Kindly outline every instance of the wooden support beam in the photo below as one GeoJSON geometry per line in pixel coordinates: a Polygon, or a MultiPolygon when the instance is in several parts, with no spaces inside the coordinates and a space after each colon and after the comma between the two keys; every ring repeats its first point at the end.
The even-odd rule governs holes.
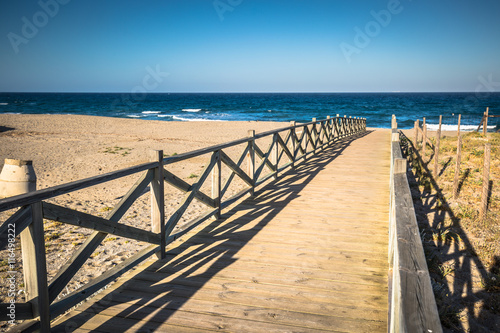
{"type": "Polygon", "coordinates": [[[32,305],[31,303],[0,303],[0,321],[20,320],[34,319],[32,305]]]}
{"type": "Polygon", "coordinates": [[[216,213],[214,214],[215,220],[220,219],[221,215],[221,198],[222,200],[221,191],[221,185],[222,187],[221,180],[222,167],[221,160],[222,156],[221,155],[222,151],[219,150],[213,153],[216,154],[216,164],[212,170],[212,197],[215,201],[216,205],[216,213]]]}
{"type": "Polygon", "coordinates": [[[293,128],[290,129],[291,145],[291,149],[293,153],[291,155],[292,168],[295,168],[295,159],[297,154],[296,147],[297,140],[296,133],[295,129],[296,123],[295,121],[291,121],[290,124],[293,128]]]}
{"type": "Polygon", "coordinates": [[[21,232],[21,244],[25,290],[27,301],[32,304],[33,314],[34,318],[39,317],[41,326],[40,329],[41,332],[50,332],[50,316],[49,307],[50,303],[47,282],[47,276],[46,259],[44,235],[42,209],[41,201],[37,203],[31,204],[32,222],[25,230],[21,232]]]}
{"type": "Polygon", "coordinates": [[[255,130],[249,130],[248,132],[248,136],[250,139],[248,143],[247,168],[247,172],[251,179],[252,184],[252,188],[250,192],[250,194],[253,198],[255,190],[255,145],[256,147],[255,140],[255,130]]]}
{"type": "Polygon", "coordinates": [[[129,239],[160,245],[160,235],[156,233],[140,229],[135,227],[122,224],[89,214],[64,207],[51,203],[43,202],[43,218],[63,223],[94,230],[109,234],[110,234],[129,239]]]}
{"type": "Polygon", "coordinates": [[[159,163],[157,167],[153,169],[153,178],[150,183],[151,192],[151,231],[159,236],[160,251],[155,255],[160,259],[165,259],[165,249],[166,245],[165,240],[165,215],[164,202],[165,198],[164,193],[163,160],[163,150],[152,150],[150,153],[150,161],[159,163]]]}
{"type": "Polygon", "coordinates": [[[8,244],[9,234],[9,230],[12,230],[12,225],[14,225],[14,237],[16,237],[27,227],[31,224],[32,219],[31,206],[22,207],[6,220],[0,227],[0,251],[6,248],[8,244]]]}
{"type": "Polygon", "coordinates": [[[18,195],[13,197],[0,200],[0,211],[11,209],[37,202],[86,188],[117,179],[143,171],[147,170],[155,164],[147,163],[128,168],[96,176],[89,178],[68,183],[44,189],[38,190],[35,192],[18,195]]]}
{"type": "Polygon", "coordinates": [[[222,151],[220,151],[221,157],[221,161],[226,165],[237,175],[246,183],[250,186],[254,185],[253,184],[252,180],[236,163],[231,160],[229,156],[222,151]]]}
{"type": "Polygon", "coordinates": [[[277,173],[279,162],[279,150],[278,141],[279,133],[275,133],[273,136],[273,147],[271,153],[271,162],[274,166],[275,172],[274,179],[278,179],[278,171],[277,173]]]}
{"type": "MultiPolygon", "coordinates": [[[[163,171],[164,181],[182,191],[187,192],[191,191],[192,186],[191,185],[167,170],[165,168],[163,171]]],[[[211,197],[207,195],[202,192],[196,192],[195,198],[204,204],[212,208],[216,208],[216,203],[211,197]]]]}

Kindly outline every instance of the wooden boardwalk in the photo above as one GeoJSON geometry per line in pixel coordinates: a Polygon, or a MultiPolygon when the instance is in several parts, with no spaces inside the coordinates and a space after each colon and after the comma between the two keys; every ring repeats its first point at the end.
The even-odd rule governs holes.
{"type": "Polygon", "coordinates": [[[257,192],[255,199],[248,199],[222,216],[222,220],[208,222],[168,246],[165,260],[150,259],[125,275],[103,293],[52,324],[53,331],[142,332],[177,332],[216,331],[245,332],[301,332],[334,331],[366,332],[387,331],[388,298],[387,293],[390,148],[390,130],[377,130],[346,139],[321,152],[257,192]]]}

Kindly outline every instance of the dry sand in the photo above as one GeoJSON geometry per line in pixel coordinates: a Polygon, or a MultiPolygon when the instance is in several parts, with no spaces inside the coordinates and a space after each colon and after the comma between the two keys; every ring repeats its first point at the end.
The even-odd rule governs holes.
{"type": "MultiPolygon", "coordinates": [[[[248,130],[254,129],[257,133],[288,126],[286,122],[170,122],[69,115],[0,115],[0,168],[6,158],[32,160],[37,176],[37,188],[41,189],[121,169],[148,161],[148,151],[154,149],[163,150],[166,155],[178,154],[246,137],[248,130]]],[[[66,207],[105,217],[141,174],[137,174],[48,200],[66,207]]],[[[71,292],[146,246],[148,244],[109,235],[71,282],[63,293],[71,292]]],[[[92,231],[46,220],[45,233],[49,281],[64,263],[92,231]]],[[[145,193],[129,210],[120,222],[150,231],[150,214],[149,193],[145,193]]],[[[194,183],[208,160],[208,155],[167,166],[169,170],[189,183],[194,183]]],[[[167,219],[179,204],[183,196],[181,192],[167,185],[165,189],[167,219]]],[[[18,240],[17,264],[18,302],[24,301],[19,246],[18,240]]],[[[0,271],[0,301],[6,297],[7,266],[1,266],[0,271]]],[[[192,218],[206,208],[200,202],[193,203],[181,223],[192,218]]],[[[241,146],[225,151],[236,161],[245,148],[241,146]]],[[[236,181],[234,186],[228,190],[228,196],[236,192],[241,184],[236,181]]],[[[0,213],[0,221],[4,221],[13,211],[0,213]]],[[[210,196],[210,188],[206,185],[204,192],[210,196]]],[[[6,251],[1,251],[1,259],[6,259],[6,251]]]]}

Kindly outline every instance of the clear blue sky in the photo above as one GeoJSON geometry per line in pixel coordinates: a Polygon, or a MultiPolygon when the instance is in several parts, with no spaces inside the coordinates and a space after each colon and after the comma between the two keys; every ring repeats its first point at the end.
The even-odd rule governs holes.
{"type": "Polygon", "coordinates": [[[339,92],[434,91],[474,91],[480,83],[479,76],[492,82],[489,89],[500,91],[500,0],[403,0],[399,1],[295,0],[144,0],[138,1],[53,0],[29,1],[0,1],[0,91],[80,92],[129,92],[133,90],[153,92],[339,92]],[[372,13],[378,13],[378,23],[372,13]]]}

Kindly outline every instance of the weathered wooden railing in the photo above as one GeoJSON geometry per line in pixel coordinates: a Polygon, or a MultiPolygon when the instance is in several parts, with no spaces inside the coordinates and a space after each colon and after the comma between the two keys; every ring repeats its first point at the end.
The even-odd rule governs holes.
{"type": "MultiPolygon", "coordinates": [[[[0,251],[8,246],[7,238],[8,229],[14,229],[16,236],[20,234],[25,286],[26,303],[15,303],[15,319],[37,319],[22,324],[18,329],[39,329],[46,332],[50,331],[50,319],[58,316],[96,292],[118,276],[153,254],[163,259],[166,245],[209,218],[220,218],[221,210],[248,194],[253,195],[255,188],[286,169],[295,166],[310,155],[339,139],[366,131],[366,119],[342,117],[338,117],[296,125],[294,121],[288,127],[259,134],[249,130],[249,137],[234,141],[170,157],[164,158],[162,151],[152,151],[150,162],[106,174],[0,200],[0,212],[16,208],[20,208],[0,226],[0,251]],[[59,300],[58,296],[108,234],[145,242],[152,244],[82,287],[59,300]],[[50,203],[44,200],[142,172],[139,178],[106,218],[99,217],[50,203]],[[95,230],[56,274],[48,283],[46,264],[43,223],[43,218],[95,230]],[[149,185],[151,194],[151,231],[144,230],[118,223],[130,206],[144,193],[149,185]],[[209,155],[209,160],[197,182],[190,184],[170,172],[167,166],[202,155],[209,155]],[[177,210],[165,222],[164,194],[164,182],[186,193],[177,210]],[[190,204],[195,198],[210,209],[195,219],[183,224],[176,233],[172,232],[190,204]],[[223,201],[224,195],[236,174],[247,186],[244,190],[223,201]],[[236,163],[223,150],[238,145],[245,147],[236,163]],[[207,178],[212,178],[212,196],[205,194],[201,189],[207,178]],[[257,145],[257,139],[266,138],[272,143],[264,151],[257,145]],[[232,172],[223,185],[221,174],[222,163],[232,172]],[[242,163],[247,159],[247,171],[243,170],[242,163]],[[265,167],[271,171],[263,176],[265,167]]],[[[8,316],[10,303],[1,303],[0,308],[0,320],[11,320],[8,316]]]]}
{"type": "Polygon", "coordinates": [[[407,166],[406,159],[403,158],[400,146],[400,133],[398,132],[396,119],[393,115],[392,123],[390,201],[389,257],[390,276],[389,297],[389,332],[442,332],[440,321],[419,231],[408,181],[406,176],[407,166]]]}

